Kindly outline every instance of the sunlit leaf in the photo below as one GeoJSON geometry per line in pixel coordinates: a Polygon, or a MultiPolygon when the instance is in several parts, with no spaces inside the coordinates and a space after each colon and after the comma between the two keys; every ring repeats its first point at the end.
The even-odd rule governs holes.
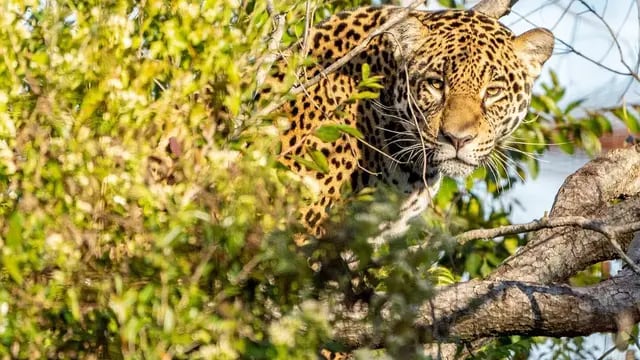
{"type": "Polygon", "coordinates": [[[320,139],[325,142],[331,142],[335,141],[340,138],[343,133],[353,136],[357,138],[363,138],[363,134],[357,129],[353,127],[347,125],[341,124],[335,124],[333,125],[325,125],[321,126],[315,131],[314,135],[320,139]]]}
{"type": "Polygon", "coordinates": [[[310,150],[309,154],[313,161],[317,166],[317,168],[321,170],[320,171],[324,173],[328,173],[329,171],[329,165],[327,160],[325,156],[321,151],[317,150],[310,150]]]}
{"type": "Polygon", "coordinates": [[[615,116],[619,119],[626,125],[630,132],[635,133],[640,132],[640,123],[637,117],[630,112],[626,107],[622,107],[612,111],[615,116]]]}
{"type": "Polygon", "coordinates": [[[580,132],[580,137],[583,147],[587,153],[592,156],[596,155],[596,154],[600,153],[601,149],[601,144],[599,138],[592,132],[584,130],[580,132]]]}
{"type": "Polygon", "coordinates": [[[339,139],[342,134],[339,128],[335,125],[323,125],[318,128],[314,133],[314,135],[324,142],[333,142],[339,139]]]}

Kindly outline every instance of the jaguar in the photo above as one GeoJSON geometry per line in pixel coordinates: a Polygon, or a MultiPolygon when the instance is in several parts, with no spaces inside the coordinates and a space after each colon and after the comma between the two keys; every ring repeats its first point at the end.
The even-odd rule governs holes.
{"type": "MultiPolygon", "coordinates": [[[[380,229],[388,237],[402,233],[410,220],[428,207],[444,176],[464,177],[478,167],[489,163],[497,146],[511,135],[526,116],[531,98],[533,81],[540,75],[542,66],[553,52],[554,38],[551,32],[543,28],[535,28],[517,36],[497,20],[509,10],[507,1],[485,0],[469,10],[424,11],[391,6],[365,7],[338,13],[309,30],[307,41],[308,55],[315,61],[299,72],[300,82],[314,78],[318,81],[281,106],[289,128],[281,134],[281,162],[307,179],[313,179],[318,197],[301,212],[302,221],[313,236],[321,237],[326,233],[325,224],[329,208],[341,199],[341,190],[346,184],[355,191],[367,187],[386,185],[398,191],[403,198],[399,220],[380,229]],[[345,130],[352,128],[358,131],[342,131],[336,141],[327,141],[317,134],[320,129],[327,126],[345,130]],[[377,78],[377,96],[358,96],[363,92],[362,81],[377,78]],[[304,164],[314,154],[322,154],[327,167],[322,171],[304,164]],[[348,61],[330,73],[327,68],[346,55],[348,61]]],[[[284,73],[275,73],[276,80],[283,80],[284,73]]]]}

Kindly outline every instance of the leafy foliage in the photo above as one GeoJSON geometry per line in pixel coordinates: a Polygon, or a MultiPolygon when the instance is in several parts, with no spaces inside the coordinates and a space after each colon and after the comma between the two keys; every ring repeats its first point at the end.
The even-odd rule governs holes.
{"type": "MultiPolygon", "coordinates": [[[[519,237],[474,242],[456,250],[448,235],[468,228],[507,225],[509,209],[487,202],[478,187],[498,198],[506,185],[536,173],[537,161],[519,152],[541,154],[552,141],[568,152],[581,147],[594,154],[599,150],[597,136],[610,130],[609,118],[600,113],[574,119],[571,114],[579,103],[557,108],[564,92],[555,79],[534,101],[535,117],[516,133],[523,140],[508,151],[518,167],[503,167],[492,173],[482,168],[462,184],[447,179],[424,226],[416,226],[408,235],[374,252],[366,241],[380,223],[397,213],[398,201],[392,192],[345,193],[346,205],[334,211],[335,241],[296,246],[297,210],[309,195],[301,180],[278,164],[278,134],[285,125],[274,119],[258,119],[254,97],[260,69],[269,67],[267,42],[273,26],[263,2],[209,1],[149,1],[136,4],[124,1],[51,2],[15,0],[0,5],[0,182],[0,356],[20,358],[84,357],[91,355],[108,358],[315,358],[317,349],[331,340],[331,317],[323,299],[372,298],[372,290],[386,293],[372,301],[368,322],[384,335],[392,355],[419,351],[411,327],[415,306],[431,296],[435,284],[451,283],[465,276],[484,276],[525,241],[519,237]],[[341,255],[347,250],[359,257],[358,266],[346,271],[341,255]],[[391,322],[380,321],[381,308],[391,308],[399,315],[391,322]],[[431,246],[410,253],[407,249],[429,236],[431,246]],[[319,271],[312,270],[314,262],[323,265],[319,271]]],[[[303,2],[280,1],[276,10],[286,15],[283,47],[304,36],[306,8],[303,2]]],[[[328,123],[314,132],[324,142],[343,135],[363,136],[353,128],[328,123]]],[[[362,5],[360,0],[313,4],[315,23],[341,8],[362,5]]],[[[307,60],[293,58],[285,80],[266,102],[284,95],[295,79],[294,67],[307,60]]],[[[362,98],[375,97],[378,81],[363,68],[362,98]]],[[[526,353],[530,340],[506,339],[511,348],[498,350],[526,353]]],[[[622,109],[611,112],[634,129],[637,112],[622,109]]],[[[307,165],[323,171],[323,154],[314,154],[307,165]]]]}

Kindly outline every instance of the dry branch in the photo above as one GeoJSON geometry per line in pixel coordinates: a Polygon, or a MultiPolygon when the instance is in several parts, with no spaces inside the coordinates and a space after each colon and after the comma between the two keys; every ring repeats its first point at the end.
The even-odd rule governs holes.
{"type": "Polygon", "coordinates": [[[264,82],[268,73],[276,60],[277,60],[278,52],[282,38],[284,33],[285,21],[284,15],[276,13],[273,1],[269,0],[267,2],[266,9],[268,14],[272,20],[274,29],[271,35],[271,37],[268,43],[268,53],[261,61],[256,78],[256,84],[259,88],[264,82]]]}
{"type": "MultiPolygon", "coordinates": [[[[592,287],[573,287],[561,284],[547,285],[517,281],[505,280],[500,281],[478,280],[457,284],[442,290],[433,300],[425,303],[416,314],[415,330],[420,337],[428,341],[450,342],[469,341],[481,338],[518,334],[525,336],[551,336],[555,337],[588,335],[597,332],[613,332],[617,330],[616,319],[620,314],[631,314],[634,323],[640,321],[640,277],[629,269],[622,274],[592,287]]],[[[375,335],[372,328],[363,326],[360,322],[344,320],[336,325],[336,339],[355,348],[364,344],[376,347],[385,347],[375,335]]],[[[391,318],[392,314],[383,314],[383,317],[391,318]]]]}
{"type": "MultiPolygon", "coordinates": [[[[549,214],[550,219],[568,216],[581,216],[597,219],[611,226],[624,225],[637,222],[640,216],[640,147],[614,150],[590,162],[568,177],[558,192],[553,207],[549,214]]],[[[608,245],[604,236],[586,230],[574,228],[543,229],[535,233],[524,247],[506,261],[489,277],[493,279],[517,279],[523,281],[546,283],[553,281],[562,281],[594,263],[617,258],[616,252],[608,245]]],[[[631,240],[631,235],[618,237],[618,241],[624,249],[631,240]]]]}

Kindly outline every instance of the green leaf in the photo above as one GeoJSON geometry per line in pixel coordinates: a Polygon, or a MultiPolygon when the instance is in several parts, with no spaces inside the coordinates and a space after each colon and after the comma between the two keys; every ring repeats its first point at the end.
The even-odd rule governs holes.
{"type": "Polygon", "coordinates": [[[594,117],[594,120],[598,123],[602,133],[611,133],[612,131],[612,126],[610,120],[606,117],[600,114],[599,114],[594,117]]]}
{"type": "Polygon", "coordinates": [[[469,274],[473,276],[477,275],[483,263],[483,259],[482,258],[479,254],[475,253],[472,253],[466,258],[465,263],[465,271],[469,272],[469,274]]]}
{"type": "Polygon", "coordinates": [[[439,3],[443,6],[449,8],[457,8],[458,6],[455,0],[439,0],[439,3]]]}
{"type": "Polygon", "coordinates": [[[314,135],[324,142],[333,142],[339,139],[343,132],[344,133],[353,136],[360,139],[363,138],[363,134],[357,129],[353,127],[347,125],[341,124],[334,124],[330,125],[324,125],[320,127],[315,131],[314,135]]]}
{"type": "Polygon", "coordinates": [[[369,78],[370,74],[370,67],[368,63],[364,63],[362,66],[362,77],[363,81],[367,80],[369,78]]]}
{"type": "Polygon", "coordinates": [[[10,254],[5,253],[2,257],[2,263],[4,267],[15,282],[20,285],[23,283],[23,278],[18,261],[14,254],[10,254]]]}
{"type": "Polygon", "coordinates": [[[359,91],[351,96],[350,99],[351,100],[373,99],[377,99],[379,97],[379,93],[371,91],[359,91]]]}
{"type": "Polygon", "coordinates": [[[14,250],[20,247],[22,242],[23,224],[23,218],[21,214],[16,212],[11,217],[9,220],[9,226],[8,231],[6,237],[6,245],[10,248],[14,250]]]}
{"type": "Polygon", "coordinates": [[[559,85],[559,81],[557,75],[555,71],[551,71],[549,72],[552,82],[553,86],[556,87],[559,85]]]}
{"type": "Polygon", "coordinates": [[[353,136],[359,139],[361,139],[364,137],[362,133],[356,128],[347,125],[343,125],[342,124],[338,125],[335,125],[339,130],[340,131],[353,136]]]}
{"type": "Polygon", "coordinates": [[[493,267],[489,265],[488,261],[485,258],[485,261],[483,261],[481,266],[479,270],[481,276],[486,276],[491,273],[491,272],[493,269],[493,267]]]}
{"type": "Polygon", "coordinates": [[[584,101],[584,99],[579,99],[568,104],[564,111],[565,114],[568,114],[574,109],[581,105],[584,101]]]}
{"type": "Polygon", "coordinates": [[[309,152],[309,154],[313,161],[318,167],[325,174],[329,172],[329,165],[327,160],[325,156],[321,151],[317,150],[313,150],[309,152]]]}
{"type": "Polygon", "coordinates": [[[384,89],[384,86],[378,82],[383,78],[380,76],[375,76],[370,78],[365,81],[360,82],[358,85],[359,88],[384,89]]]}
{"type": "Polygon", "coordinates": [[[511,255],[515,253],[519,246],[518,241],[518,239],[513,237],[509,237],[511,238],[506,238],[503,243],[503,245],[505,248],[509,253],[511,255]]]}
{"type": "Polygon", "coordinates": [[[435,199],[437,203],[440,207],[444,208],[450,204],[457,193],[458,189],[456,181],[446,176],[441,182],[439,190],[436,195],[435,199]]]}
{"type": "Polygon", "coordinates": [[[630,132],[635,133],[640,132],[640,124],[637,119],[634,115],[630,113],[626,107],[622,107],[612,111],[615,116],[619,119],[626,125],[630,132]]]}
{"type": "Polygon", "coordinates": [[[539,96],[533,96],[531,100],[531,108],[539,112],[546,112],[547,110],[545,103],[540,100],[539,96]]]}
{"type": "Polygon", "coordinates": [[[81,314],[79,302],[78,295],[75,288],[72,287],[67,290],[68,301],[68,305],[71,311],[73,318],[77,321],[81,319],[81,314]]]}
{"type": "Polygon", "coordinates": [[[439,285],[450,285],[456,282],[454,274],[448,269],[444,267],[440,266],[436,266],[428,269],[428,273],[433,277],[436,284],[439,285]]]}
{"type": "Polygon", "coordinates": [[[554,145],[556,145],[564,152],[569,154],[573,154],[575,149],[573,144],[568,138],[564,132],[560,131],[554,131],[551,135],[551,139],[554,145]]]}
{"type": "Polygon", "coordinates": [[[313,161],[305,159],[299,156],[294,155],[293,158],[296,162],[302,165],[307,168],[306,169],[325,173],[323,172],[325,171],[321,168],[313,161]]]}
{"type": "Polygon", "coordinates": [[[587,153],[592,156],[598,154],[601,150],[601,144],[598,137],[592,132],[584,129],[580,132],[580,136],[583,147],[587,153]]]}
{"type": "Polygon", "coordinates": [[[551,98],[551,97],[545,95],[541,95],[540,94],[539,99],[545,106],[547,111],[553,113],[554,115],[561,116],[563,115],[562,111],[557,107],[556,101],[551,98]]]}
{"type": "Polygon", "coordinates": [[[315,130],[314,135],[324,142],[333,142],[339,139],[341,135],[341,132],[337,125],[324,125],[315,130]]]}

